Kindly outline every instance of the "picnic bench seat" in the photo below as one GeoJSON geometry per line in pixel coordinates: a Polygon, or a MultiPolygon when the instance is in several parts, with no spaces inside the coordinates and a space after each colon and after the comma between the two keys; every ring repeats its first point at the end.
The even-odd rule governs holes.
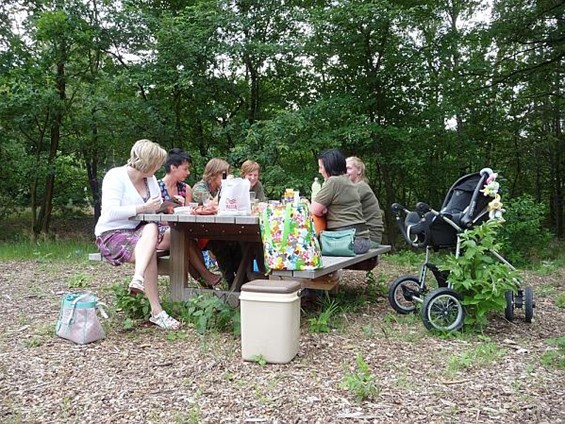
{"type": "Polygon", "coordinates": [[[342,269],[370,271],[377,266],[379,255],[391,251],[391,245],[382,245],[377,248],[371,249],[368,252],[351,257],[338,257],[322,256],[323,267],[318,269],[310,270],[291,271],[287,270],[271,270],[270,279],[293,279],[301,282],[302,288],[307,288],[325,290],[332,290],[338,283],[338,278],[323,278],[331,275],[342,269]]]}
{"type": "MultiPolygon", "coordinates": [[[[300,282],[302,288],[325,290],[332,290],[338,283],[340,279],[335,278],[335,273],[342,269],[370,271],[377,266],[379,255],[390,251],[392,246],[386,245],[382,245],[377,248],[368,250],[368,252],[351,257],[336,257],[322,256],[323,267],[318,269],[312,270],[291,271],[287,270],[272,270],[268,278],[274,280],[279,279],[292,280],[296,280],[300,282]]],[[[165,250],[157,250],[158,262],[158,271],[159,275],[169,275],[169,251],[165,250]]],[[[200,289],[189,288],[185,287],[183,298],[187,298],[197,292],[205,291],[220,296],[226,296],[231,298],[234,295],[238,297],[238,293],[200,289]]],[[[89,253],[89,260],[96,261],[102,261],[100,253],[89,253]]],[[[265,278],[262,274],[258,274],[256,278],[265,278]]],[[[235,300],[231,299],[228,303],[232,304],[235,300]]]]}
{"type": "MultiPolygon", "coordinates": [[[[157,250],[158,266],[158,275],[169,275],[169,250],[157,250]]],[[[99,251],[94,253],[89,253],[87,258],[91,261],[101,261],[103,260],[99,251]]]]}

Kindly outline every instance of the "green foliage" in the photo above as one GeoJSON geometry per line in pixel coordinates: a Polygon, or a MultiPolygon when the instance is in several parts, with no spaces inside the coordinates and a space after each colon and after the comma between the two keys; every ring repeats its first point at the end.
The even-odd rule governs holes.
{"type": "Polygon", "coordinates": [[[322,309],[317,317],[313,317],[308,320],[309,324],[310,331],[314,333],[329,333],[335,323],[336,317],[340,310],[339,304],[336,301],[332,300],[330,301],[325,301],[323,305],[322,309]]]}
{"type": "Polygon", "coordinates": [[[547,340],[547,344],[553,348],[547,351],[541,356],[541,360],[544,365],[550,367],[554,367],[560,369],[565,370],[565,336],[561,337],[553,338],[547,340]]]}
{"type": "Polygon", "coordinates": [[[121,311],[124,315],[125,319],[124,324],[124,328],[128,329],[133,327],[133,321],[142,319],[145,320],[149,319],[151,312],[151,308],[148,300],[144,294],[140,293],[133,296],[129,294],[128,284],[114,284],[112,287],[115,297],[115,306],[117,311],[121,311]]]}
{"type": "Polygon", "coordinates": [[[386,276],[380,273],[378,281],[373,271],[368,271],[366,277],[366,283],[367,285],[366,290],[367,300],[373,303],[377,301],[378,297],[384,297],[388,292],[388,288],[385,280],[386,276]]]}
{"type": "Polygon", "coordinates": [[[88,252],[93,250],[93,244],[75,240],[49,240],[33,242],[28,241],[0,242],[0,260],[32,259],[41,260],[65,260],[77,262],[84,262],[87,258],[88,252]]]}
{"type": "Polygon", "coordinates": [[[175,316],[178,316],[181,321],[187,322],[193,324],[199,334],[204,334],[208,331],[230,331],[237,336],[241,333],[240,322],[240,315],[239,310],[233,308],[221,301],[217,296],[201,294],[191,298],[185,302],[175,302],[172,306],[175,316]]]}
{"type": "Polygon", "coordinates": [[[262,356],[264,355],[253,355],[252,360],[253,361],[257,363],[261,366],[265,366],[267,363],[266,359],[262,356]]]}
{"type": "Polygon", "coordinates": [[[445,262],[440,269],[449,271],[448,281],[453,285],[453,289],[463,297],[462,303],[466,310],[465,323],[481,326],[487,323],[488,314],[492,311],[501,311],[506,307],[505,293],[508,289],[516,292],[518,274],[509,267],[496,259],[488,251],[500,251],[500,244],[495,241],[500,224],[494,219],[461,234],[461,255],[457,258],[453,255],[446,257],[445,262]]]}
{"type": "Polygon", "coordinates": [[[356,359],[356,366],[353,371],[345,371],[344,377],[342,383],[340,384],[340,388],[348,390],[354,394],[356,401],[360,402],[364,400],[372,400],[376,398],[380,392],[380,388],[377,383],[375,377],[371,372],[368,365],[365,361],[361,354],[357,354],[356,359]]]}
{"type": "Polygon", "coordinates": [[[490,365],[506,354],[506,350],[494,343],[489,342],[487,343],[481,343],[470,349],[447,358],[447,370],[449,374],[454,374],[457,372],[465,371],[472,368],[490,365]]]}
{"type": "Polygon", "coordinates": [[[556,306],[560,308],[565,309],[565,293],[561,292],[562,293],[558,293],[555,297],[555,302],[556,306]]]}
{"type": "Polygon", "coordinates": [[[506,221],[500,228],[499,233],[504,241],[503,246],[503,252],[509,261],[518,266],[522,266],[534,260],[538,260],[548,255],[548,246],[553,236],[543,225],[547,215],[547,208],[545,204],[535,201],[532,196],[526,194],[519,197],[507,200],[504,204],[506,211],[504,217],[506,221]]]}
{"type": "Polygon", "coordinates": [[[88,284],[90,279],[86,274],[81,272],[81,273],[76,274],[74,275],[68,280],[67,285],[68,288],[83,288],[87,287],[88,284]]]}

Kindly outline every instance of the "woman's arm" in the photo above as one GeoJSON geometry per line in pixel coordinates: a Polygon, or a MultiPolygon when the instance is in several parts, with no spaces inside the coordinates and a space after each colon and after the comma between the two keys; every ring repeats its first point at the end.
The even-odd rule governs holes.
{"type": "Polygon", "coordinates": [[[311,213],[314,215],[318,216],[322,216],[326,214],[327,212],[327,207],[322,204],[315,201],[313,201],[311,205],[311,213]]]}

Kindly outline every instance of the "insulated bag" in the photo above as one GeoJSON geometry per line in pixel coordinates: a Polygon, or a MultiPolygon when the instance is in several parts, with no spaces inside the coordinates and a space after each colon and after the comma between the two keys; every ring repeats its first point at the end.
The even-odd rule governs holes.
{"type": "Polygon", "coordinates": [[[311,215],[307,204],[301,203],[297,205],[289,203],[285,205],[267,205],[260,216],[261,235],[263,244],[265,267],[269,269],[280,270],[308,270],[322,268],[322,263],[320,246],[315,234],[311,215]]]}

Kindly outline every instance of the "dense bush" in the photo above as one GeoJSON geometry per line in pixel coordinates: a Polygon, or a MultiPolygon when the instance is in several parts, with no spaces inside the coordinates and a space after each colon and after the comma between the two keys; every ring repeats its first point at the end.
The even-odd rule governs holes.
{"type": "Polygon", "coordinates": [[[542,225],[547,215],[547,206],[534,200],[532,196],[526,194],[516,198],[507,200],[504,204],[505,212],[504,217],[506,221],[501,227],[498,232],[502,242],[502,252],[506,258],[516,266],[523,266],[533,261],[548,255],[548,251],[547,246],[553,237],[549,230],[542,225]]]}

